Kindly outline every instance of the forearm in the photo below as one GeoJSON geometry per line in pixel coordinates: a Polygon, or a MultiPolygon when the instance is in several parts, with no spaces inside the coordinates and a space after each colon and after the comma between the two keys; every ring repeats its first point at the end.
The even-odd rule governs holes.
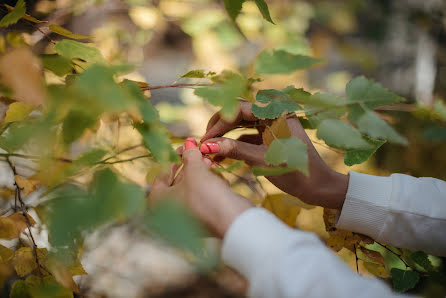
{"type": "Polygon", "coordinates": [[[291,229],[281,222],[270,213],[259,207],[245,212],[231,225],[224,239],[223,248],[223,258],[226,263],[236,269],[247,278],[250,284],[249,297],[349,297],[397,297],[385,285],[377,280],[363,278],[355,274],[314,235],[309,233],[291,229]]]}

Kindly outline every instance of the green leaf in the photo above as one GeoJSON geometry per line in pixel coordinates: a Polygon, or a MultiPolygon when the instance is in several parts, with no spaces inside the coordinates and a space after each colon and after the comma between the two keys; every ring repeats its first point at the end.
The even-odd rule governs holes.
{"type": "Polygon", "coordinates": [[[369,149],[352,149],[347,151],[344,157],[344,163],[348,166],[352,166],[356,164],[360,164],[367,161],[386,141],[376,140],[367,138],[366,140],[369,144],[373,146],[373,148],[369,149]]]}
{"type": "Polygon", "coordinates": [[[12,286],[11,291],[9,297],[12,298],[31,298],[33,297],[29,294],[26,282],[23,280],[16,280],[12,286]]]}
{"type": "Polygon", "coordinates": [[[252,171],[255,176],[276,176],[285,174],[296,171],[296,169],[284,167],[252,167],[252,171]]]}
{"type": "Polygon", "coordinates": [[[427,254],[421,251],[417,251],[417,252],[410,254],[409,259],[410,257],[410,260],[417,264],[426,270],[426,271],[431,272],[435,271],[435,269],[430,260],[429,259],[427,254]]]}
{"type": "Polygon", "coordinates": [[[98,115],[92,115],[88,114],[86,110],[71,110],[68,114],[64,119],[62,125],[63,136],[63,140],[65,144],[70,144],[81,136],[86,129],[91,127],[95,125],[98,120],[98,115]]]}
{"type": "Polygon", "coordinates": [[[270,164],[277,166],[285,164],[289,167],[302,172],[308,175],[308,161],[307,146],[299,139],[295,137],[289,137],[291,138],[276,139],[271,143],[265,155],[265,161],[270,164]]]}
{"type": "Polygon", "coordinates": [[[177,203],[173,200],[166,199],[161,201],[150,210],[145,219],[146,227],[152,232],[154,232],[173,245],[182,248],[188,249],[196,253],[201,248],[201,237],[204,237],[205,231],[201,224],[182,206],[177,203]]]}
{"type": "Polygon", "coordinates": [[[181,76],[181,78],[205,78],[206,76],[204,70],[200,69],[198,70],[192,70],[181,76]]]}
{"type": "Polygon", "coordinates": [[[223,0],[224,5],[227,12],[233,21],[235,21],[235,20],[240,13],[242,8],[242,6],[245,1],[246,0],[223,0]]]}
{"type": "Polygon", "coordinates": [[[54,33],[70,38],[75,39],[87,39],[91,37],[79,34],[74,33],[58,25],[54,24],[50,24],[49,26],[49,30],[54,33]]]}
{"type": "Polygon", "coordinates": [[[266,4],[265,0],[255,0],[255,2],[264,19],[265,19],[271,23],[274,24],[274,23],[271,18],[267,3],[266,4]]]}
{"type": "Polygon", "coordinates": [[[65,39],[56,44],[53,49],[60,55],[69,59],[79,58],[88,62],[95,63],[100,63],[105,64],[105,61],[100,52],[97,48],[73,40],[65,39]]]}
{"type": "Polygon", "coordinates": [[[386,105],[391,105],[400,102],[402,98],[383,87],[379,84],[367,79],[363,76],[355,78],[348,83],[346,87],[346,93],[348,101],[353,102],[364,103],[367,107],[372,108],[379,106],[386,105]]]}
{"type": "Polygon", "coordinates": [[[41,60],[44,67],[59,76],[63,76],[73,71],[71,60],[65,57],[55,54],[45,54],[41,56],[41,60]]]}
{"type": "Polygon", "coordinates": [[[366,134],[372,138],[379,139],[383,139],[388,141],[392,143],[395,143],[403,145],[407,145],[408,143],[407,139],[399,134],[385,121],[375,113],[372,111],[367,111],[358,119],[357,126],[359,131],[366,134]]]}
{"type": "Polygon", "coordinates": [[[360,133],[356,130],[349,124],[340,120],[332,119],[328,119],[322,121],[317,128],[317,138],[324,140],[327,145],[337,148],[344,149],[372,149],[372,146],[366,141],[362,137],[360,133]]]}
{"type": "Polygon", "coordinates": [[[166,164],[170,162],[178,162],[179,160],[178,155],[172,147],[167,134],[167,130],[159,124],[155,124],[148,126],[143,124],[139,124],[135,126],[141,134],[143,138],[144,145],[149,149],[153,156],[156,161],[162,164],[166,164]]]}
{"type": "Polygon", "coordinates": [[[76,160],[72,163],[77,167],[84,166],[91,166],[95,164],[101,160],[107,152],[104,150],[96,148],[94,148],[84,153],[76,160]]]}
{"type": "Polygon", "coordinates": [[[136,102],[144,122],[149,124],[157,122],[159,119],[158,111],[156,110],[150,102],[143,94],[141,90],[138,85],[134,82],[126,80],[123,85],[126,90],[129,94],[136,102]]]}
{"type": "Polygon", "coordinates": [[[11,125],[8,129],[7,133],[0,136],[0,147],[7,151],[12,152],[20,148],[28,142],[35,132],[33,128],[33,123],[16,122],[11,125]]]}
{"type": "Polygon", "coordinates": [[[27,117],[32,111],[34,107],[24,102],[15,102],[10,104],[3,121],[5,124],[8,123],[12,122],[21,121],[27,117]]]}
{"type": "Polygon", "coordinates": [[[116,83],[113,77],[114,73],[111,69],[103,65],[96,64],[88,68],[88,69],[78,76],[75,82],[75,90],[80,93],[86,98],[89,98],[90,104],[98,106],[100,111],[119,112],[131,105],[130,96],[125,92],[123,88],[116,83]]]}
{"type": "Polygon", "coordinates": [[[0,21],[0,27],[8,27],[8,26],[16,23],[25,15],[26,11],[26,4],[24,0],[18,0],[13,10],[3,17],[0,21]]]}
{"type": "Polygon", "coordinates": [[[283,50],[274,50],[272,51],[265,51],[260,54],[256,60],[255,69],[258,74],[288,74],[293,72],[297,70],[308,68],[317,63],[323,60],[307,56],[291,54],[283,50]]]}
{"type": "Polygon", "coordinates": [[[410,270],[403,270],[395,268],[394,267],[391,271],[393,289],[398,292],[404,292],[415,287],[415,286],[418,282],[420,277],[418,273],[410,270]]]}
{"type": "Polygon", "coordinates": [[[443,121],[446,121],[446,105],[442,100],[438,99],[434,101],[434,111],[436,111],[443,121]]]}
{"type": "Polygon", "coordinates": [[[299,105],[293,101],[284,93],[278,90],[271,89],[267,89],[258,91],[256,97],[256,101],[262,105],[260,107],[257,103],[252,105],[252,111],[255,116],[260,119],[274,119],[280,116],[284,112],[288,113],[296,111],[302,109],[299,105]]]}
{"type": "Polygon", "coordinates": [[[242,94],[245,89],[245,83],[241,76],[235,75],[222,83],[218,85],[207,87],[199,88],[195,90],[194,94],[206,100],[213,105],[222,107],[220,112],[223,118],[228,119],[233,118],[238,110],[239,103],[237,98],[242,94]]]}

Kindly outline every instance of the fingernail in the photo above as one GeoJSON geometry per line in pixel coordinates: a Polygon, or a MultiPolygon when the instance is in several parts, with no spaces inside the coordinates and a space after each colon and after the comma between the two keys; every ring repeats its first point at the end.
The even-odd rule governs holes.
{"type": "Polygon", "coordinates": [[[188,138],[185,140],[184,147],[185,145],[185,150],[187,150],[191,148],[195,148],[199,146],[198,145],[195,139],[193,138],[188,138]]]}
{"type": "Polygon", "coordinates": [[[201,153],[206,154],[214,154],[219,152],[219,145],[216,143],[205,143],[201,145],[200,149],[201,153]]]}

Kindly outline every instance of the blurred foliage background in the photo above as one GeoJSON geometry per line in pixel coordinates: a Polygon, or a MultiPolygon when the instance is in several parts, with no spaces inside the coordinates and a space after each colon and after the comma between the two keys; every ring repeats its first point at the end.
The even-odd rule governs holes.
{"type": "MultiPolygon", "coordinates": [[[[116,64],[132,63],[138,66],[137,70],[124,76],[129,79],[148,82],[150,86],[164,86],[174,84],[181,75],[193,69],[219,72],[225,69],[239,70],[245,74],[252,74],[252,61],[264,48],[281,48],[295,54],[303,54],[323,58],[324,62],[308,71],[268,77],[256,85],[260,88],[283,88],[291,84],[313,91],[323,90],[344,96],[346,83],[357,75],[366,75],[407,99],[403,104],[381,111],[410,142],[407,147],[387,143],[380,148],[372,159],[360,166],[348,167],[343,163],[343,155],[320,144],[315,145],[329,165],[341,172],[352,170],[379,175],[386,175],[395,172],[446,179],[446,28],[446,3],[442,0],[363,0],[309,1],[267,0],[274,23],[265,22],[253,1],[245,2],[241,14],[234,23],[226,14],[221,1],[203,0],[27,0],[27,13],[80,34],[92,36],[91,40],[100,50],[107,61],[116,64]]],[[[196,274],[183,257],[159,244],[148,244],[128,227],[118,227],[111,232],[92,236],[90,242],[95,249],[85,255],[82,262],[90,274],[79,279],[79,284],[92,295],[112,297],[126,296],[177,297],[234,297],[243,296],[246,285],[238,276],[224,268],[206,277],[196,274]]],[[[191,136],[199,138],[203,135],[208,119],[217,110],[193,94],[193,89],[161,88],[152,91],[151,101],[160,112],[161,121],[167,124],[170,131],[180,138],[191,136]]],[[[11,41],[28,43],[36,53],[45,53],[53,40],[58,40],[58,36],[38,25],[19,23],[7,30],[27,33],[8,36],[11,41]]],[[[155,166],[146,160],[114,165],[113,167],[130,180],[149,189],[156,174],[155,166]]],[[[298,211],[296,227],[315,232],[324,239],[328,238],[322,217],[322,209],[305,206],[298,211]]],[[[239,177],[229,176],[235,190],[255,201],[259,201],[259,192],[280,193],[266,179],[260,178],[262,190],[239,177]]],[[[123,146],[134,144],[132,129],[111,127],[101,127],[95,142],[110,142],[116,138],[116,129],[120,129],[119,142],[123,146]]],[[[356,260],[350,251],[343,249],[339,253],[354,269],[356,260]]],[[[57,83],[58,77],[49,72],[45,72],[46,81],[57,83]]],[[[3,115],[8,107],[1,103],[0,111],[3,115]]],[[[0,16],[7,14],[6,8],[1,7],[0,16]]],[[[4,2],[14,7],[16,1],[9,0],[4,2]]],[[[368,275],[360,262],[360,273],[368,275]]],[[[207,244],[211,247],[218,246],[210,239],[207,244]]],[[[87,137],[84,146],[92,143],[87,137]]],[[[237,130],[229,135],[237,137],[237,130]]],[[[1,34],[6,35],[6,30],[2,29],[1,34]]]]}

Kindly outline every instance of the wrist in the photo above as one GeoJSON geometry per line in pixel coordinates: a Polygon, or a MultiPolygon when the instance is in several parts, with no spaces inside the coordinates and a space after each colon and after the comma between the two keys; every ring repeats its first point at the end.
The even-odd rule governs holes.
{"type": "Polygon", "coordinates": [[[320,206],[327,208],[341,210],[343,206],[347,192],[348,188],[349,179],[349,175],[342,174],[331,170],[322,178],[314,189],[316,189],[315,194],[314,194],[319,202],[321,202],[320,206]]]}

